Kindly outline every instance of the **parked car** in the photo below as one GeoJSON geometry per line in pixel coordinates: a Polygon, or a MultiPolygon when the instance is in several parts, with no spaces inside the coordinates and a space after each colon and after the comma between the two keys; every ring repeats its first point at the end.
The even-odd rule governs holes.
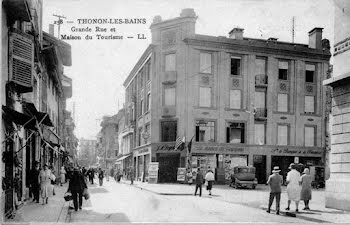
{"type": "Polygon", "coordinates": [[[238,167],[234,167],[234,172],[235,173],[231,174],[231,181],[230,186],[236,188],[251,187],[249,188],[255,189],[255,188],[258,183],[257,179],[255,176],[256,168],[251,166],[236,166],[238,167]]]}

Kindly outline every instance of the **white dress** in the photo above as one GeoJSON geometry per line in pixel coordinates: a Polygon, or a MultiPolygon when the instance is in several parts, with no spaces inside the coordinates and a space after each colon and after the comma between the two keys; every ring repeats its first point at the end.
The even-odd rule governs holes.
{"type": "Polygon", "coordinates": [[[297,170],[293,169],[289,172],[288,172],[286,180],[290,183],[288,183],[287,188],[288,200],[296,201],[300,201],[300,197],[301,187],[299,184],[300,178],[300,174],[297,170]]]}

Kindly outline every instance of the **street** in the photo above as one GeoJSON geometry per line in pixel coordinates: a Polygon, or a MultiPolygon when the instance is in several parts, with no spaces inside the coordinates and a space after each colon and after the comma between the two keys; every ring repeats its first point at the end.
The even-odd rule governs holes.
{"type": "MultiPolygon", "coordinates": [[[[194,186],[180,185],[185,189],[191,192],[185,195],[164,195],[158,194],[124,183],[116,183],[112,179],[108,182],[105,181],[102,187],[95,185],[89,185],[91,196],[90,200],[84,202],[82,211],[69,210],[67,220],[67,222],[134,222],[203,222],[267,222],[271,223],[286,222],[290,223],[321,222],[330,222],[324,220],[318,219],[320,212],[307,212],[301,213],[296,217],[278,216],[273,213],[269,214],[265,213],[264,205],[265,201],[263,197],[267,200],[268,193],[264,191],[240,190],[230,189],[225,191],[218,189],[216,194],[214,189],[212,197],[208,195],[204,188],[202,197],[197,196],[193,196],[191,190],[194,190],[194,186]],[[234,198],[237,203],[233,203],[224,193],[228,193],[234,198]],[[315,214],[316,217],[306,217],[302,215],[315,214]]],[[[301,203],[300,208],[304,207],[301,203]]],[[[285,205],[281,204],[281,208],[285,205]]],[[[292,208],[294,211],[294,204],[292,208]]]]}

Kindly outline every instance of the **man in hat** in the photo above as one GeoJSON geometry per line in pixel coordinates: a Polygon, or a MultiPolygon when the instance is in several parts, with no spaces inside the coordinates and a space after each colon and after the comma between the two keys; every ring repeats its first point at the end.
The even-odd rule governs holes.
{"type": "Polygon", "coordinates": [[[301,190],[300,183],[300,174],[296,169],[296,167],[294,163],[291,163],[289,167],[290,171],[287,174],[286,180],[287,184],[288,204],[286,210],[290,210],[290,207],[291,201],[295,201],[296,208],[296,212],[299,212],[298,207],[300,199],[300,194],[301,190]]]}
{"type": "Polygon", "coordinates": [[[272,172],[273,174],[269,176],[267,183],[268,184],[270,185],[270,194],[269,199],[268,208],[266,212],[270,213],[270,209],[272,205],[274,199],[276,196],[276,214],[279,215],[280,209],[280,204],[281,190],[281,186],[283,182],[283,179],[281,175],[279,175],[280,170],[278,166],[275,166],[272,172]]]}

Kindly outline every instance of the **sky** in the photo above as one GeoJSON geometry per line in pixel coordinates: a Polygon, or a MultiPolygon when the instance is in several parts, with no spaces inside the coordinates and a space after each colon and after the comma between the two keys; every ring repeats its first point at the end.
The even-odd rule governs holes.
{"type": "MultiPolygon", "coordinates": [[[[181,9],[193,7],[198,17],[196,24],[196,33],[217,36],[228,36],[228,32],[235,27],[244,28],[244,37],[268,39],[270,37],[274,37],[281,41],[292,42],[292,18],[295,17],[295,43],[308,44],[308,32],[315,27],[323,27],[323,38],[329,39],[333,46],[333,0],[190,0],[92,0],[45,0],[43,8],[43,30],[48,32],[49,26],[58,18],[52,15],[62,15],[66,17],[60,27],[60,34],[82,36],[82,40],[65,40],[72,47],[72,66],[64,68],[66,75],[73,79],[73,97],[67,101],[67,109],[73,112],[76,126],[75,133],[78,138],[94,139],[100,129],[100,123],[103,116],[116,114],[123,106],[124,101],[124,90],[123,83],[126,78],[144,51],[151,42],[150,26],[154,16],[159,15],[165,20],[180,16],[181,9]],[[123,36],[123,40],[97,40],[94,24],[79,24],[77,19],[122,19],[145,18],[146,24],[117,24],[97,25],[108,29],[107,35],[123,36]],[[73,32],[71,27],[92,28],[93,32],[73,32]],[[137,34],[143,34],[147,39],[136,39],[137,34]],[[93,36],[93,40],[84,40],[87,34],[93,36]],[[110,32],[110,28],[116,28],[115,32],[110,32]],[[136,37],[132,39],[125,38],[128,36],[136,37]]],[[[55,24],[55,35],[57,38],[58,28],[55,24]]]]}

